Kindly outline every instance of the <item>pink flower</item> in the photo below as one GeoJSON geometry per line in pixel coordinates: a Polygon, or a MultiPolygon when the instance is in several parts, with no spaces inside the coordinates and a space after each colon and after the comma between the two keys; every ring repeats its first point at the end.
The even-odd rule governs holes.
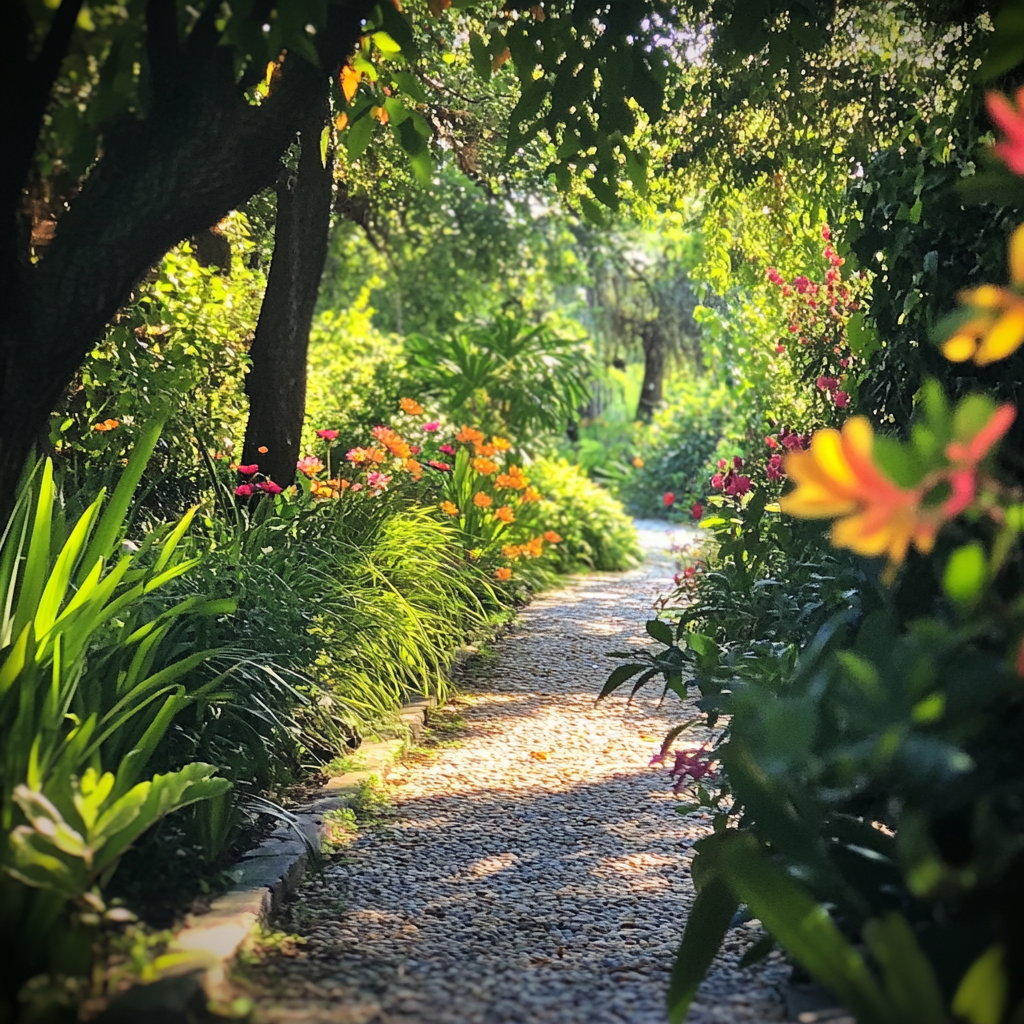
{"type": "Polygon", "coordinates": [[[743,495],[750,491],[751,487],[751,480],[745,476],[735,474],[731,470],[726,479],[724,489],[725,493],[731,496],[738,497],[743,495]]]}
{"type": "Polygon", "coordinates": [[[780,285],[784,283],[784,280],[777,270],[774,266],[767,269],[767,277],[770,282],[775,285],[780,285]]]}
{"type": "Polygon", "coordinates": [[[257,485],[263,492],[270,494],[278,494],[282,492],[283,488],[272,480],[266,480],[257,485]]]}
{"type": "Polygon", "coordinates": [[[716,473],[711,477],[710,484],[712,488],[718,490],[722,489],[724,482],[722,474],[716,473]]]}
{"type": "Polygon", "coordinates": [[[783,446],[791,451],[804,451],[808,446],[808,438],[784,427],[780,429],[779,439],[783,446]]]}
{"type": "Polygon", "coordinates": [[[249,497],[254,493],[255,489],[254,485],[250,483],[245,483],[237,486],[234,490],[234,495],[242,497],[249,497]]]}
{"type": "Polygon", "coordinates": [[[440,471],[445,472],[451,471],[452,467],[449,463],[434,460],[430,460],[428,464],[433,468],[440,471]]]}
{"type": "Polygon", "coordinates": [[[738,456],[733,456],[733,464],[734,468],[738,469],[742,467],[744,463],[742,458],[738,456]]]}
{"type": "Polygon", "coordinates": [[[786,351],[786,347],[783,343],[777,343],[775,348],[776,353],[780,354],[786,351]]]}
{"type": "Polygon", "coordinates": [[[670,492],[666,492],[663,496],[663,505],[667,508],[673,506],[675,502],[675,497],[674,493],[670,492]]]}
{"type": "Polygon", "coordinates": [[[354,493],[363,489],[362,483],[354,483],[351,488],[354,493]]]}
{"type": "Polygon", "coordinates": [[[728,465],[727,459],[722,458],[717,461],[717,468],[720,470],[725,470],[728,465]]]}
{"type": "Polygon", "coordinates": [[[825,391],[831,394],[839,389],[840,382],[838,378],[823,376],[819,376],[816,383],[819,390],[825,391]]]}
{"type": "Polygon", "coordinates": [[[827,224],[822,226],[821,233],[822,237],[826,242],[830,241],[831,235],[830,230],[827,224]]]}
{"type": "Polygon", "coordinates": [[[247,476],[251,476],[257,473],[259,469],[258,464],[252,464],[250,465],[239,465],[237,470],[240,475],[247,476]]]}
{"type": "Polygon", "coordinates": [[[440,423],[436,421],[432,421],[432,422],[424,424],[422,428],[425,432],[433,432],[437,431],[440,427],[440,423]]]}
{"type": "Polygon", "coordinates": [[[691,778],[694,782],[698,782],[711,771],[714,760],[705,746],[698,750],[689,752],[683,751],[676,751],[674,759],[674,763],[669,773],[671,778],[676,780],[674,789],[677,793],[685,785],[687,777],[691,778]]]}
{"type": "Polygon", "coordinates": [[[788,329],[790,333],[797,333],[799,329],[799,325],[795,323],[789,323],[788,329]]]}
{"type": "Polygon", "coordinates": [[[837,408],[848,408],[850,397],[848,393],[838,389],[833,395],[833,399],[837,408]]]}
{"type": "Polygon", "coordinates": [[[330,429],[321,429],[316,431],[316,435],[320,438],[329,441],[335,440],[339,435],[339,431],[330,429]]]}
{"type": "Polygon", "coordinates": [[[785,474],[782,468],[782,456],[777,454],[770,457],[766,465],[766,473],[769,480],[780,480],[784,478],[785,474]]]}
{"type": "Polygon", "coordinates": [[[806,294],[810,288],[811,282],[806,276],[801,275],[794,279],[793,284],[797,291],[801,294],[806,294]]]}
{"type": "Polygon", "coordinates": [[[297,468],[299,472],[308,477],[314,476],[324,468],[323,462],[318,458],[314,456],[308,456],[298,460],[297,464],[297,468]]]}
{"type": "Polygon", "coordinates": [[[382,473],[378,471],[370,471],[367,475],[367,486],[376,490],[385,490],[392,479],[391,476],[382,473]]]}
{"type": "Polygon", "coordinates": [[[455,448],[450,445],[446,444],[440,446],[439,449],[442,452],[449,455],[455,455],[455,448]]]}
{"type": "Polygon", "coordinates": [[[693,504],[691,511],[691,516],[695,521],[699,521],[703,516],[704,509],[700,502],[693,504]]]}

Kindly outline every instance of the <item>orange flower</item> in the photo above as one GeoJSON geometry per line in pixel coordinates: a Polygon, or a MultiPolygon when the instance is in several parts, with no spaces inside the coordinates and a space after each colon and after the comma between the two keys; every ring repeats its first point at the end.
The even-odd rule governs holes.
{"type": "Polygon", "coordinates": [[[522,550],[519,545],[509,544],[505,544],[501,549],[504,556],[512,559],[517,558],[522,554],[522,550]]]}
{"type": "Polygon", "coordinates": [[[497,450],[494,445],[482,444],[475,444],[475,455],[490,458],[496,454],[497,450]]]}
{"type": "Polygon", "coordinates": [[[548,531],[543,534],[543,539],[552,544],[556,544],[562,542],[563,538],[555,531],[548,531]]]}
{"type": "Polygon", "coordinates": [[[1017,350],[1024,341],[1024,237],[1024,224],[1015,229],[1010,238],[1008,256],[1012,288],[984,285],[960,293],[959,301],[971,310],[972,315],[942,346],[943,353],[949,361],[960,362],[972,360],[978,365],[985,365],[1005,358],[1017,350]]]}
{"type": "Polygon", "coordinates": [[[503,581],[510,580],[513,574],[512,571],[509,567],[499,567],[494,574],[497,579],[503,581]]]}
{"type": "Polygon", "coordinates": [[[459,432],[455,434],[455,439],[460,442],[466,443],[479,444],[483,442],[484,436],[481,432],[473,428],[464,425],[459,432]]]}
{"type": "Polygon", "coordinates": [[[453,516],[459,515],[459,508],[453,503],[448,500],[441,502],[439,507],[448,515],[453,516]]]}
{"type": "Polygon", "coordinates": [[[643,467],[645,463],[641,456],[637,455],[632,459],[632,463],[633,467],[638,469],[643,467]]]}
{"type": "Polygon", "coordinates": [[[521,501],[524,503],[536,502],[542,500],[542,496],[534,487],[527,487],[522,496],[521,501]]]}
{"type": "Polygon", "coordinates": [[[830,537],[833,544],[867,556],[887,555],[892,568],[902,562],[911,543],[924,555],[933,548],[938,526],[934,518],[926,517],[921,506],[925,488],[904,489],[885,476],[872,460],[873,432],[867,419],[856,415],[845,422],[841,433],[833,428],[815,432],[809,450],[788,452],[785,461],[785,472],[798,486],[779,501],[782,511],[801,518],[835,518],[830,537]]]}
{"type": "Polygon", "coordinates": [[[475,505],[481,508],[489,508],[492,506],[493,502],[492,498],[483,492],[477,492],[473,497],[473,501],[475,505]]]}
{"type": "Polygon", "coordinates": [[[259,446],[257,449],[258,453],[262,454],[266,454],[269,450],[267,446],[259,446]]]}
{"type": "Polygon", "coordinates": [[[411,454],[410,446],[398,433],[389,427],[377,426],[372,431],[376,439],[388,449],[392,454],[401,459],[407,459],[411,454]]]}
{"type": "Polygon", "coordinates": [[[499,468],[498,464],[488,458],[482,457],[477,457],[472,459],[472,466],[478,472],[484,475],[491,475],[497,472],[499,468]]]}
{"type": "Polygon", "coordinates": [[[380,124],[385,125],[389,122],[389,116],[387,110],[382,106],[372,106],[370,110],[370,116],[377,120],[380,124]]]}
{"type": "Polygon", "coordinates": [[[507,451],[511,449],[512,445],[510,441],[500,436],[494,435],[491,440],[491,443],[494,448],[499,451],[507,451]]]}
{"type": "Polygon", "coordinates": [[[501,506],[495,512],[495,516],[503,522],[509,524],[515,521],[514,513],[509,506],[501,506]]]}
{"type": "Polygon", "coordinates": [[[406,458],[403,463],[404,468],[409,472],[410,472],[414,480],[417,481],[421,479],[423,474],[421,465],[415,458],[406,458]]]}
{"type": "Polygon", "coordinates": [[[118,420],[114,419],[107,419],[94,425],[93,430],[100,432],[107,432],[117,428],[120,424],[118,420]]]}
{"type": "Polygon", "coordinates": [[[524,546],[524,553],[533,558],[540,557],[542,555],[544,539],[539,536],[532,539],[524,546]]]}
{"type": "Polygon", "coordinates": [[[416,416],[420,416],[424,414],[424,410],[422,406],[418,404],[415,400],[408,398],[400,398],[400,406],[403,411],[410,415],[416,416]]]}

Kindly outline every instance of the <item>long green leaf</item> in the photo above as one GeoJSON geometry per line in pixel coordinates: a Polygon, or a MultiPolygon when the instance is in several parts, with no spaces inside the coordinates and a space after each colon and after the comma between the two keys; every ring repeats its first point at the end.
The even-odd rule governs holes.
{"type": "Polygon", "coordinates": [[[49,573],[52,514],[54,498],[53,471],[52,461],[46,459],[39,486],[27,556],[22,572],[21,587],[17,600],[17,604],[12,631],[12,635],[19,636],[26,623],[34,618],[49,573]]]}

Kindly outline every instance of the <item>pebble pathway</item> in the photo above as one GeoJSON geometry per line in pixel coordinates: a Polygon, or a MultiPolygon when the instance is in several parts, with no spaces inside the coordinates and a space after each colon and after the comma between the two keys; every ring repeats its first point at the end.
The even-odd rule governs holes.
{"type": "MultiPolygon", "coordinates": [[[[384,827],[363,830],[342,856],[304,886],[276,927],[303,936],[303,943],[268,952],[248,972],[261,1023],[285,1024],[664,1024],[667,975],[694,895],[689,869],[693,843],[710,830],[707,818],[677,815],[665,770],[648,767],[664,733],[686,713],[673,698],[659,710],[654,690],[627,707],[624,695],[594,704],[611,664],[605,652],[647,642],[643,627],[656,598],[670,589],[672,569],[665,524],[639,523],[648,561],[636,571],[578,577],[561,590],[544,594],[523,611],[515,629],[498,641],[485,677],[466,689],[461,745],[443,748],[427,763],[395,766],[385,780],[396,814],[384,827]]],[[[761,934],[756,923],[734,927],[690,1014],[689,1023],[782,1021],[781,988],[789,971],[777,954],[754,968],[738,969],[738,958],[761,934]]]]}

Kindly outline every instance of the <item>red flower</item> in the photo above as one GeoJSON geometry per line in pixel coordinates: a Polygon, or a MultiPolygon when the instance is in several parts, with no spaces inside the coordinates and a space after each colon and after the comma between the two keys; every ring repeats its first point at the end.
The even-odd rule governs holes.
{"type": "Polygon", "coordinates": [[[278,494],[282,492],[283,488],[272,480],[268,480],[259,483],[257,486],[266,493],[271,494],[278,494]]]}
{"type": "Polygon", "coordinates": [[[775,267],[769,267],[767,270],[767,278],[772,284],[779,285],[783,284],[784,280],[775,267]]]}
{"type": "Polygon", "coordinates": [[[766,473],[769,480],[780,480],[784,478],[785,474],[782,468],[782,456],[777,454],[770,457],[766,465],[766,473]]]}
{"type": "Polygon", "coordinates": [[[786,348],[784,344],[780,343],[775,346],[775,351],[779,354],[785,352],[786,348]]]}
{"type": "Polygon", "coordinates": [[[703,518],[704,509],[701,503],[697,502],[692,506],[691,513],[692,517],[696,522],[703,518]]]}
{"type": "Polygon", "coordinates": [[[254,484],[246,483],[237,486],[234,490],[235,496],[248,497],[254,493],[255,489],[254,484]]]}
{"type": "Polygon", "coordinates": [[[663,505],[667,508],[672,506],[675,502],[675,496],[673,492],[668,492],[663,495],[663,505]]]}
{"type": "Polygon", "coordinates": [[[779,439],[783,446],[791,451],[802,451],[806,449],[808,445],[808,438],[784,427],[780,430],[779,439]]]}
{"type": "Polygon", "coordinates": [[[710,483],[712,488],[718,490],[722,489],[724,483],[723,476],[717,472],[711,478],[710,483]]]}
{"type": "Polygon", "coordinates": [[[794,279],[793,284],[794,286],[800,294],[805,294],[809,289],[811,284],[810,279],[802,275],[794,279]]]}
{"type": "Polygon", "coordinates": [[[737,469],[742,468],[743,464],[743,459],[738,456],[734,456],[732,462],[733,460],[733,466],[737,469]]]}
{"type": "Polygon", "coordinates": [[[419,454],[422,450],[420,446],[416,445],[410,445],[409,448],[411,454],[414,455],[419,454]]]}
{"type": "Polygon", "coordinates": [[[239,465],[237,470],[240,475],[247,476],[251,476],[257,473],[259,469],[258,464],[252,464],[250,465],[239,465]]]}
{"type": "Polygon", "coordinates": [[[769,448],[774,449],[778,447],[779,443],[775,437],[769,435],[765,437],[765,443],[769,448]]]}
{"type": "Polygon", "coordinates": [[[827,224],[823,226],[821,232],[823,240],[827,242],[830,241],[831,236],[829,228],[827,224]]]}
{"type": "Polygon", "coordinates": [[[330,429],[321,429],[316,431],[317,436],[322,439],[329,441],[335,440],[339,435],[339,431],[330,429]]]}
{"type": "Polygon", "coordinates": [[[434,460],[430,460],[428,464],[433,468],[440,471],[446,472],[451,470],[451,465],[444,462],[434,460]]]}
{"type": "Polygon", "coordinates": [[[751,487],[751,481],[748,477],[736,474],[731,470],[724,483],[724,489],[725,493],[731,496],[738,497],[750,491],[751,487]]]}

